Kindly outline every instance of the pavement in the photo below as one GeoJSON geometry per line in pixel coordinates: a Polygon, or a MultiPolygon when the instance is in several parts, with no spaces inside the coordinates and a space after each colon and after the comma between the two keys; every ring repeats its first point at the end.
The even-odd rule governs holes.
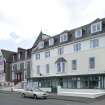
{"type": "Polygon", "coordinates": [[[48,98],[51,99],[61,100],[68,101],[80,102],[90,104],[88,103],[93,103],[103,99],[105,99],[105,96],[103,96],[96,98],[90,98],[82,97],[68,96],[59,96],[55,94],[49,94],[48,98]]]}

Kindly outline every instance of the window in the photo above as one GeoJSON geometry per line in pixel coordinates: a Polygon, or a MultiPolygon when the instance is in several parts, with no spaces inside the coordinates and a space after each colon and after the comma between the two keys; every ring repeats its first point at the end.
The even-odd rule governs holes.
{"type": "Polygon", "coordinates": [[[64,42],[68,40],[68,34],[66,33],[62,35],[60,35],[60,42],[64,42]]]}
{"type": "Polygon", "coordinates": [[[37,65],[37,74],[40,74],[40,67],[41,66],[37,65]]]}
{"type": "Polygon", "coordinates": [[[65,62],[60,62],[58,63],[57,64],[57,71],[58,73],[63,72],[65,72],[65,62]]]}
{"type": "Polygon", "coordinates": [[[91,33],[93,33],[97,32],[102,31],[102,22],[98,22],[91,25],[91,33]]]}
{"type": "Polygon", "coordinates": [[[13,63],[15,61],[15,57],[13,55],[13,63]]]}
{"type": "Polygon", "coordinates": [[[20,63],[20,70],[23,70],[24,68],[24,63],[20,63]]]}
{"type": "Polygon", "coordinates": [[[28,79],[27,78],[27,71],[24,71],[24,80],[28,79]]]}
{"type": "Polygon", "coordinates": [[[93,39],[95,40],[91,40],[90,43],[90,48],[95,48],[99,46],[99,40],[97,39],[93,39]]]}
{"type": "Polygon", "coordinates": [[[26,66],[26,62],[24,62],[24,69],[28,68],[26,66]]]}
{"type": "Polygon", "coordinates": [[[55,39],[51,38],[49,40],[49,46],[55,45],[54,44],[54,40],[55,39]]]}
{"type": "Polygon", "coordinates": [[[40,54],[38,52],[36,55],[36,60],[39,60],[40,58],[40,54]]]}
{"type": "Polygon", "coordinates": [[[90,57],[89,60],[89,67],[90,69],[94,69],[95,67],[95,58],[94,57],[90,57]]]}
{"type": "Polygon", "coordinates": [[[46,72],[48,75],[49,71],[49,64],[46,64],[46,72]]]}
{"type": "Polygon", "coordinates": [[[64,49],[65,48],[61,47],[59,48],[58,49],[58,55],[62,55],[64,53],[64,49]]]}
{"type": "Polygon", "coordinates": [[[81,43],[78,43],[74,44],[74,51],[77,52],[81,50],[81,43]]]}
{"type": "Polygon", "coordinates": [[[18,70],[17,69],[17,64],[14,64],[14,71],[18,70]]]}
{"type": "Polygon", "coordinates": [[[25,59],[27,59],[27,51],[25,51],[25,59]]]}
{"type": "Polygon", "coordinates": [[[17,70],[20,70],[20,63],[18,63],[17,66],[17,70]]]}
{"type": "Polygon", "coordinates": [[[77,29],[75,32],[75,38],[83,37],[82,36],[82,29],[77,29]]]}
{"type": "Polygon", "coordinates": [[[39,42],[38,47],[39,49],[44,48],[44,41],[40,41],[42,42],[39,42]]]}
{"type": "Polygon", "coordinates": [[[15,78],[15,74],[12,70],[12,80],[16,79],[15,78]]]}
{"type": "Polygon", "coordinates": [[[50,51],[46,51],[48,52],[45,52],[45,58],[51,57],[50,56],[50,51]]]}
{"type": "Polygon", "coordinates": [[[23,69],[25,69],[25,61],[23,64],[23,69]]]}
{"type": "Polygon", "coordinates": [[[20,53],[18,53],[18,60],[20,60],[20,53]]]}
{"type": "Polygon", "coordinates": [[[72,60],[72,70],[77,70],[77,61],[76,60],[72,60]]]}
{"type": "Polygon", "coordinates": [[[14,64],[12,64],[12,71],[14,71],[14,64]]]}

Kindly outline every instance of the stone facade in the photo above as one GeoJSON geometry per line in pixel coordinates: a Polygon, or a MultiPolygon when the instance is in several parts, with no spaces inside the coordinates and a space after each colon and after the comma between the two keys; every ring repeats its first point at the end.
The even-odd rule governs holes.
{"type": "Polygon", "coordinates": [[[27,49],[26,51],[26,49],[18,48],[18,52],[13,54],[13,58],[12,56],[13,60],[13,61],[11,65],[12,69],[11,67],[12,71],[12,81],[16,84],[19,82],[23,81],[27,81],[27,78],[30,78],[31,62],[31,49],[27,49]]]}

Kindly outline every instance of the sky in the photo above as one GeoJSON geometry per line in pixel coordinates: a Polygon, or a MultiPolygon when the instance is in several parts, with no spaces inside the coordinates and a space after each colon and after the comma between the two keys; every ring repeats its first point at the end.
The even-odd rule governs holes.
{"type": "Polygon", "coordinates": [[[25,48],[27,49],[32,47],[41,30],[42,30],[43,33],[53,36],[62,32],[65,30],[70,30],[77,27],[87,24],[93,21],[98,18],[104,18],[105,16],[105,8],[104,3],[105,5],[105,0],[0,0],[0,49],[5,49],[13,51],[17,51],[17,48],[20,47],[25,48]]]}

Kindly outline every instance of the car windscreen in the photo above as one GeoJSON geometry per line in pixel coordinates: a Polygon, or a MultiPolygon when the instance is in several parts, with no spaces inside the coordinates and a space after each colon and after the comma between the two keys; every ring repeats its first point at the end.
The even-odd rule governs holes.
{"type": "Polygon", "coordinates": [[[38,89],[34,89],[34,91],[39,92],[44,92],[42,90],[38,89]]]}

